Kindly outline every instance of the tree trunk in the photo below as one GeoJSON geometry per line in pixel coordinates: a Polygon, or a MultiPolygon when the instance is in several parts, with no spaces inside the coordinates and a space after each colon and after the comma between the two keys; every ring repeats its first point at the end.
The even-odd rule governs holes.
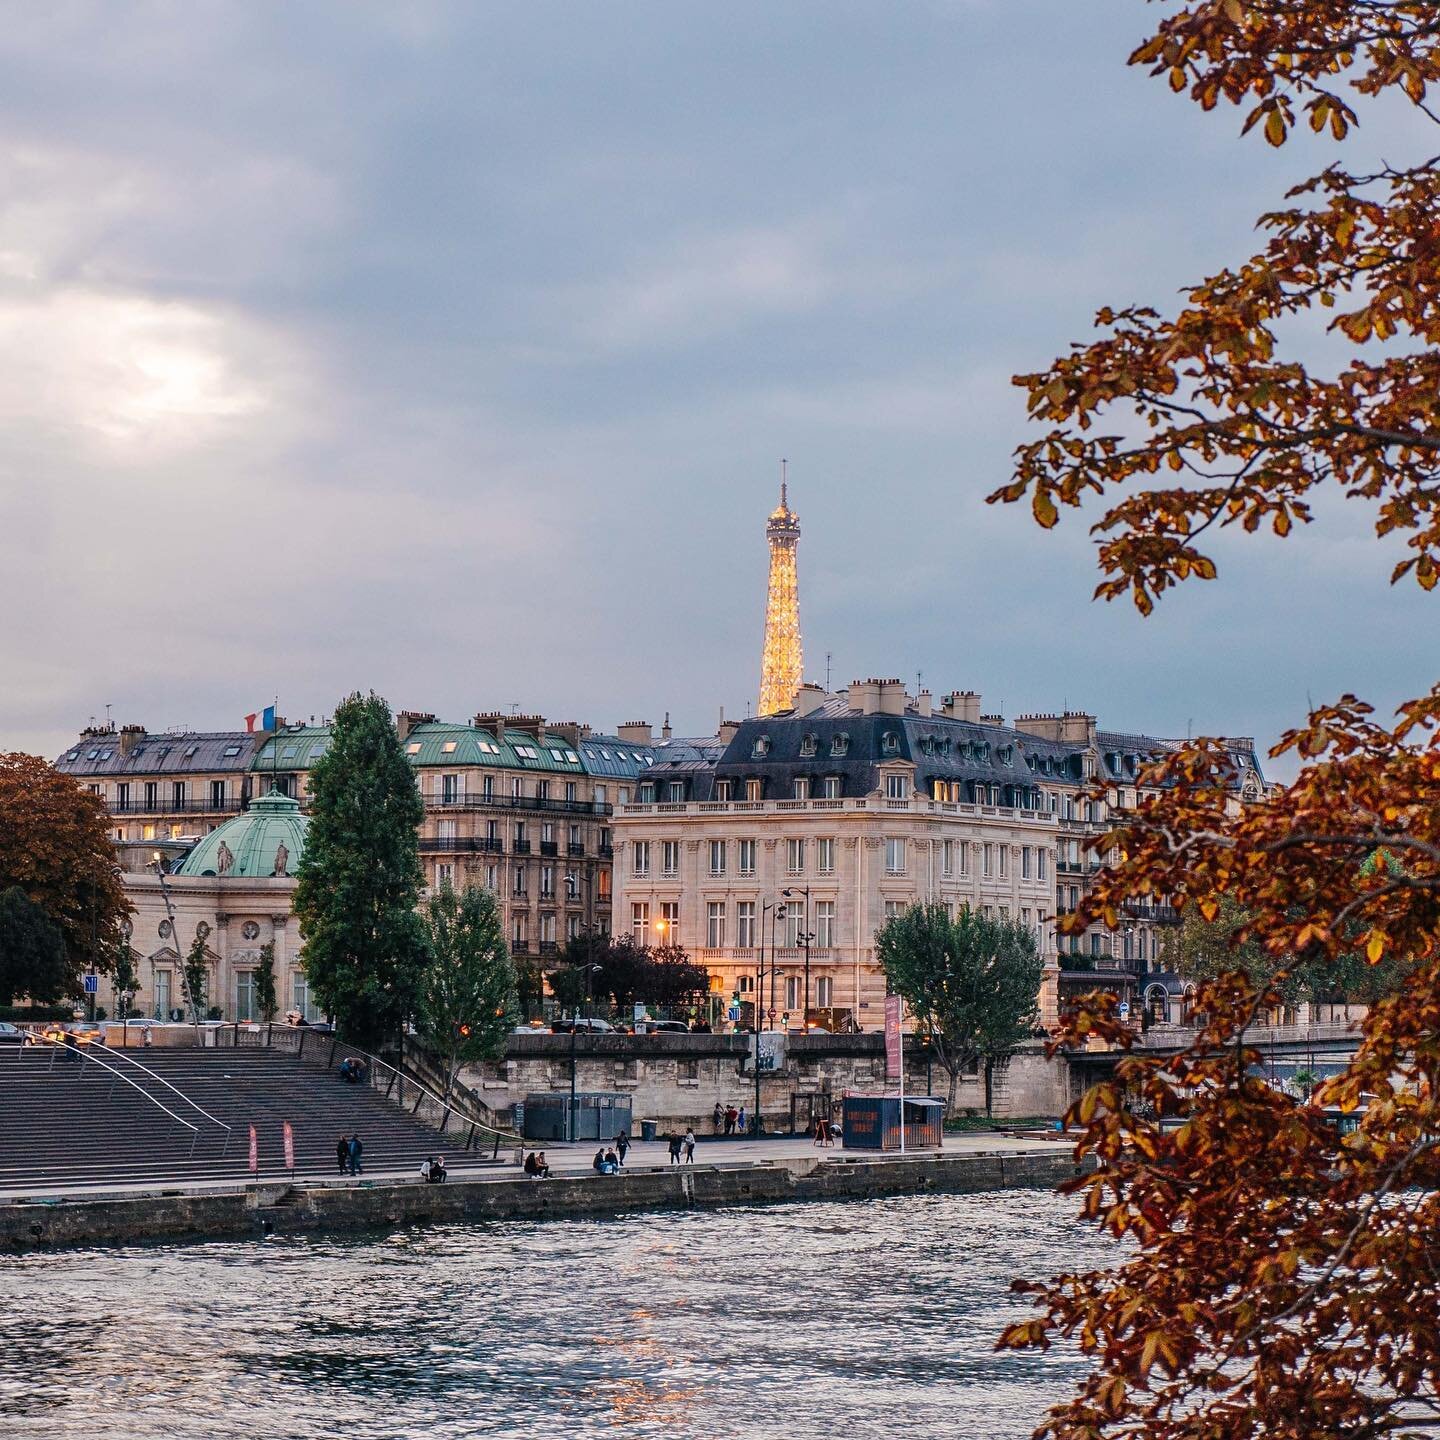
{"type": "Polygon", "coordinates": [[[984,1079],[985,1107],[987,1119],[993,1118],[993,1061],[987,1057],[984,1061],[984,1079]]]}
{"type": "Polygon", "coordinates": [[[947,1067],[948,1082],[945,1118],[950,1118],[955,1110],[959,1079],[958,1066],[954,1067],[947,1067]]]}

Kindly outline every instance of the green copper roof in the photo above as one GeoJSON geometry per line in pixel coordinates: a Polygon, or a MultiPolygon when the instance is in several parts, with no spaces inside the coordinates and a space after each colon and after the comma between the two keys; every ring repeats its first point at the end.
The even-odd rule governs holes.
{"type": "Polygon", "coordinates": [[[540,739],[531,733],[506,728],[502,739],[489,731],[466,725],[427,721],[412,728],[403,747],[410,764],[418,766],[487,766],[579,774],[585,773],[578,753],[570,741],[546,731],[540,739]]]}
{"type": "Polygon", "coordinates": [[[251,767],[255,772],[308,770],[326,749],[330,739],[330,727],[296,725],[280,731],[265,741],[256,753],[251,767]]]}
{"type": "Polygon", "coordinates": [[[278,874],[294,876],[304,847],[308,824],[297,801],[274,790],[252,802],[248,811],[222,824],[197,844],[186,857],[177,874],[188,876],[224,876],[246,878],[269,878],[278,874]]]}

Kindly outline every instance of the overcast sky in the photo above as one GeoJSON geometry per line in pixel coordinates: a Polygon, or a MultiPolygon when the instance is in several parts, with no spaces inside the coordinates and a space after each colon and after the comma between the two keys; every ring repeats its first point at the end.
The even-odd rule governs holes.
{"type": "Polygon", "coordinates": [[[1088,600],[1096,578],[1084,520],[1042,535],[1021,509],[985,507],[1027,425],[1011,373],[1044,366],[1108,303],[1160,302],[1250,244],[1251,221],[1318,159],[1241,140],[1234,111],[1207,116],[1122,62],[1158,11],[1135,0],[552,4],[14,2],[0,31],[0,746],[56,754],[89,718],[226,729],[276,696],[290,719],[323,714],[355,687],[454,719],[508,705],[605,727],[640,717],[696,734],[755,701],[767,566],[763,530],[785,455],[797,512],[807,675],[890,675],[983,692],[987,710],[1089,708],[1115,729],[1276,734],[1316,701],[1352,688],[1386,704],[1426,688],[1435,670],[1434,604],[1386,584],[1389,565],[1361,517],[1326,512],[1299,541],[1222,543],[1220,584],[1184,586],[1151,620],[1088,600]]]}

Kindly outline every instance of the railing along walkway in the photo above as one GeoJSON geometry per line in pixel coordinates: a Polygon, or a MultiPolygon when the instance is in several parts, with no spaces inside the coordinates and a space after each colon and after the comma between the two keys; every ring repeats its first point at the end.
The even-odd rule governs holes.
{"type": "MultiPolygon", "coordinates": [[[[192,1134],[190,1154],[193,1159],[194,1148],[199,1135],[199,1129],[172,1110],[137,1082],[118,1068],[103,1061],[93,1051],[94,1047],[76,1045],[72,1046],[40,1036],[34,1039],[33,1044],[49,1046],[51,1052],[49,1069],[53,1070],[55,1051],[64,1051],[75,1056],[82,1062],[92,1064],[111,1075],[112,1079],[110,1095],[112,1094],[115,1080],[120,1080],[133,1088],[148,1101],[192,1134]]],[[[19,1054],[24,1054],[24,1046],[19,1054]]],[[[226,1126],[227,1133],[231,1127],[226,1126]]]]}
{"type": "Polygon", "coordinates": [[[239,1022],[215,1027],[215,1046],[223,1048],[257,1048],[278,1049],[302,1058],[308,1047],[311,1058],[332,1070],[341,1059],[356,1056],[365,1062],[365,1083],[416,1116],[427,1102],[439,1112],[438,1130],[444,1135],[452,1115],[458,1123],[457,1135],[464,1132],[463,1150],[482,1149],[484,1137],[493,1137],[492,1155],[497,1157],[501,1142],[518,1143],[519,1137],[476,1120],[452,1106],[437,1093],[388,1062],[327,1032],[317,1031],[314,1027],[239,1022]],[[413,1107],[406,1097],[406,1086],[416,1092],[413,1107]],[[223,1046],[226,1032],[231,1036],[230,1047],[223,1046]]]}

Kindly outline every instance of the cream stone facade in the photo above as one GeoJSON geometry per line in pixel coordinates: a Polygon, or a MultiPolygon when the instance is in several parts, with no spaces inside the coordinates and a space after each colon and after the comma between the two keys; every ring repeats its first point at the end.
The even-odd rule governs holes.
{"type": "Polygon", "coordinates": [[[1056,826],[1047,814],[933,800],[914,791],[913,766],[898,763],[881,768],[881,786],[859,798],[630,804],[617,816],[617,916],[641,941],[678,944],[711,971],[712,987],[750,1007],[756,999],[776,1025],[801,1023],[808,937],[811,1022],[874,1029],[883,1019],[884,981],[875,959],[874,936],[889,917],[918,902],[966,905],[1019,920],[1034,931],[1047,967],[1041,1005],[1043,1020],[1056,1019],[1056,970],[1052,910],[1056,826]]]}

